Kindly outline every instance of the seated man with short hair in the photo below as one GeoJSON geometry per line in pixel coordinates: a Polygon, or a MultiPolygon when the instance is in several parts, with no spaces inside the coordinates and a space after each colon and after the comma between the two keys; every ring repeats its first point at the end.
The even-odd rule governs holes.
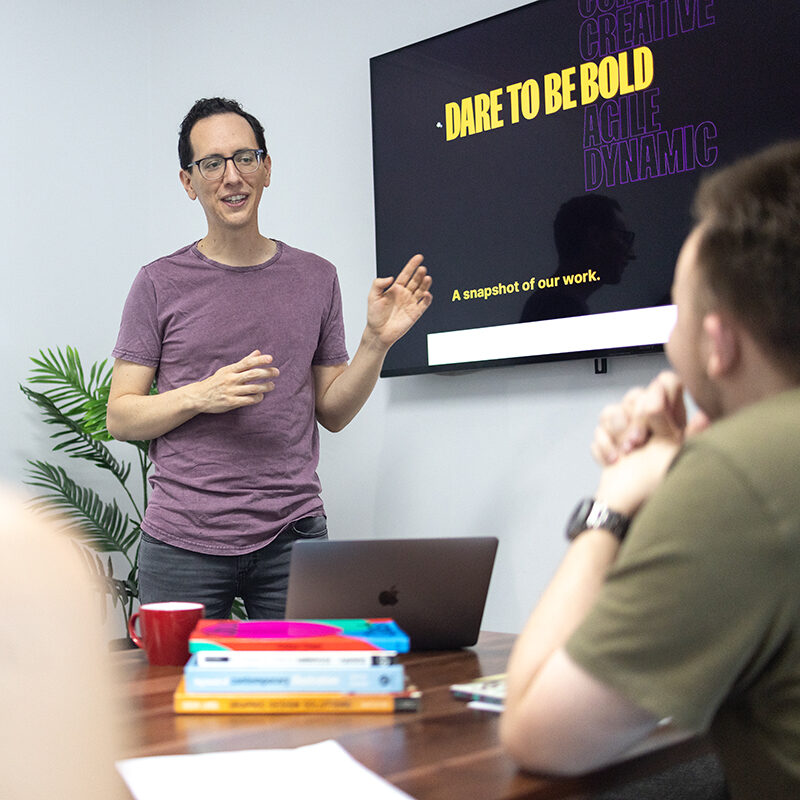
{"type": "Polygon", "coordinates": [[[696,222],[679,255],[673,287],[678,318],[666,349],[676,373],[665,373],[602,414],[592,449],[603,468],[595,498],[580,505],[569,525],[570,548],[516,644],[508,668],[508,699],[501,726],[502,741],[523,768],[559,774],[586,773],[677,737],[708,732],[723,764],[732,798],[800,798],[800,353],[800,141],[773,147],[722,170],[702,183],[695,202],[696,222]],[[683,389],[690,393],[703,413],[688,424],[683,389]]]}

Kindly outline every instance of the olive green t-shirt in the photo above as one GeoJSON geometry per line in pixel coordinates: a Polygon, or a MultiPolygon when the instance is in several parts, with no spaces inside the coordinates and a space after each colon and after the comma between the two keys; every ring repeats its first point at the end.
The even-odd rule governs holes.
{"type": "Polygon", "coordinates": [[[748,407],[716,423],[683,447],[661,486],[637,516],[594,608],[566,645],[569,656],[585,670],[659,718],[671,717],[677,727],[697,733],[709,730],[728,777],[732,798],[800,798],[800,390],[789,391],[748,407]]]}

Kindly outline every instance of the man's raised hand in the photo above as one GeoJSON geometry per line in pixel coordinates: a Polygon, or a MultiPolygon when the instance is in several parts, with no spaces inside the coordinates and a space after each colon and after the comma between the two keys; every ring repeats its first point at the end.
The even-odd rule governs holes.
{"type": "Polygon", "coordinates": [[[385,347],[389,347],[406,333],[424,313],[432,301],[431,287],[432,279],[427,273],[427,269],[423,264],[423,256],[418,254],[411,258],[396,278],[378,278],[373,282],[368,298],[367,328],[385,347]]]}

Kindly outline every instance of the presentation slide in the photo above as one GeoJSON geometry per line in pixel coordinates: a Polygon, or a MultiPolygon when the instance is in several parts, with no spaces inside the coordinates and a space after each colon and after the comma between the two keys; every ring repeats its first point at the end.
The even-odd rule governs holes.
{"type": "Polygon", "coordinates": [[[794,0],[758,4],[729,0],[542,0],[371,59],[371,74],[377,275],[393,275],[412,253],[422,252],[433,279],[434,302],[415,328],[390,351],[383,374],[389,376],[661,349],[675,319],[669,292],[677,253],[691,226],[690,200],[702,175],[768,143],[798,136],[799,83],[795,75],[800,19],[794,0]]]}

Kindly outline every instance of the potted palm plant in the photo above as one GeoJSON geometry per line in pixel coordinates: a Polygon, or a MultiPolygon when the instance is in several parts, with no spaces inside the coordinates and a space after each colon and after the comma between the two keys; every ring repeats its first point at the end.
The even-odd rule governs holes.
{"type": "Polygon", "coordinates": [[[89,568],[99,579],[103,616],[107,610],[107,596],[115,607],[121,608],[126,628],[138,593],[136,552],[140,538],[140,525],[147,502],[149,469],[148,443],[143,441],[130,442],[132,457],[130,462],[116,457],[107,443],[112,439],[106,428],[106,411],[111,380],[111,367],[106,360],[93,363],[87,374],[83,368],[79,354],[75,348],[66,347],[65,351],[40,350],[38,357],[30,358],[33,364],[27,385],[20,385],[21,392],[38,407],[45,422],[54,427],[52,451],[91,463],[113,477],[121,490],[122,508],[116,498],[104,499],[94,489],[79,485],[62,466],[42,460],[29,460],[25,482],[43,491],[33,501],[46,513],[56,512],[72,524],[78,535],[73,540],[89,568]],[[118,578],[111,555],[118,554],[117,562],[122,563],[125,574],[118,578]]]}

